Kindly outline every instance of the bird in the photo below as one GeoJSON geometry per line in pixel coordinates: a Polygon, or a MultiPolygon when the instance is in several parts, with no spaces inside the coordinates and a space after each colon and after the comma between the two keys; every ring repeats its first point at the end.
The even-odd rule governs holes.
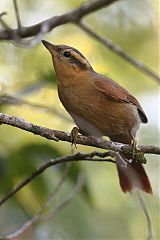
{"type": "MultiPolygon", "coordinates": [[[[62,104],[73,120],[78,128],[80,133],[87,136],[94,136],[99,138],[106,135],[111,141],[118,142],[125,144],[131,144],[136,138],[136,134],[141,123],[147,123],[148,121],[147,117],[138,100],[133,96],[124,88],[110,78],[99,73],[94,70],[88,60],[75,48],[65,45],[56,45],[42,39],[43,44],[51,54],[53,64],[57,80],[57,86],[59,98],[62,104]]],[[[134,161],[125,161],[131,158],[125,154],[120,153],[120,156],[127,164],[125,168],[122,164],[116,164],[121,188],[124,193],[128,192],[132,193],[136,189],[152,194],[152,188],[149,179],[143,166],[141,163],[134,161]]]]}

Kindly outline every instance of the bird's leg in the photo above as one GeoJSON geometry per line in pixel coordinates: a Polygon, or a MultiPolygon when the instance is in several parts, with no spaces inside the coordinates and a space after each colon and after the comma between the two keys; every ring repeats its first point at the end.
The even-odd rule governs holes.
{"type": "Polygon", "coordinates": [[[75,127],[73,127],[73,129],[71,131],[71,147],[74,143],[75,148],[77,148],[76,144],[79,131],[79,128],[75,127]]]}
{"type": "Polygon", "coordinates": [[[131,141],[131,145],[132,149],[133,158],[134,160],[136,150],[137,148],[137,141],[134,137],[131,141]]]}
{"type": "Polygon", "coordinates": [[[146,162],[146,159],[144,155],[144,152],[142,150],[138,149],[137,144],[137,140],[136,142],[135,136],[134,136],[129,132],[131,138],[130,142],[131,140],[131,148],[128,150],[121,151],[123,152],[123,159],[124,159],[131,164],[133,163],[134,160],[134,163],[146,164],[147,160],[146,162]]]}
{"type": "Polygon", "coordinates": [[[131,143],[132,155],[134,160],[135,156],[135,155],[137,147],[137,141],[133,135],[132,134],[131,132],[130,134],[132,138],[131,143]]]}

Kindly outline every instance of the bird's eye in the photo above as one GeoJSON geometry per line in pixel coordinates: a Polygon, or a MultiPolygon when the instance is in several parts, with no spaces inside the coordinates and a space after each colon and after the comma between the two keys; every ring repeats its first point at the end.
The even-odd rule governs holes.
{"type": "Polygon", "coordinates": [[[65,51],[63,54],[65,58],[69,58],[71,55],[72,54],[68,51],[65,51]]]}

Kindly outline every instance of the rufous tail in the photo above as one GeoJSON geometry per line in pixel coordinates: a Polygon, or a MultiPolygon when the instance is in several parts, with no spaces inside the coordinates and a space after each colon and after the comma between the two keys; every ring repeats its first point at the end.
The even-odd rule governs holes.
{"type": "MultiPolygon", "coordinates": [[[[118,161],[116,165],[117,165],[117,167],[119,178],[120,185],[123,192],[133,192],[131,191],[135,188],[137,188],[147,193],[153,194],[152,193],[152,188],[148,177],[142,164],[132,161],[131,163],[127,161],[126,166],[118,161]]],[[[124,160],[123,156],[122,157],[124,160]]]]}

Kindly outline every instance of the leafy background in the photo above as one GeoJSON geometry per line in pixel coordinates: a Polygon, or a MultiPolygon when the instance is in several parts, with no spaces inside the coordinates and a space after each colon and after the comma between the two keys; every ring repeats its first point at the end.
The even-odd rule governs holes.
{"type": "MultiPolygon", "coordinates": [[[[67,179],[59,194],[51,204],[50,209],[54,208],[74,188],[76,172],[82,171],[85,177],[85,188],[75,196],[71,203],[55,217],[41,222],[24,235],[21,239],[99,239],[146,239],[146,222],[142,211],[136,198],[128,194],[123,194],[120,189],[116,170],[112,164],[106,163],[83,163],[74,163],[67,179]]],[[[51,128],[70,132],[74,124],[62,106],[57,96],[55,75],[52,67],[51,58],[41,43],[31,48],[21,48],[3,40],[0,44],[0,95],[11,95],[34,103],[43,104],[55,108],[53,112],[41,108],[33,107],[23,104],[6,104],[0,103],[0,111],[20,117],[37,124],[51,128]]],[[[141,127],[138,136],[138,142],[144,144],[159,144],[159,91],[157,83],[111,52],[99,43],[88,36],[81,30],[70,24],[66,24],[55,29],[43,38],[57,44],[65,44],[73,46],[81,51],[91,63],[95,70],[111,77],[129,90],[141,103],[149,119],[149,123],[141,127]]],[[[86,17],[85,21],[97,32],[111,39],[134,57],[143,61],[156,72],[158,72],[158,35],[157,31],[159,27],[158,16],[158,1],[146,0],[137,1],[123,0],[86,17]]],[[[12,127],[2,125],[0,129],[0,193],[1,197],[15,185],[25,178],[37,167],[48,159],[72,153],[70,143],[58,143],[49,141],[12,127]]],[[[62,175],[63,169],[61,165],[49,169],[27,186],[1,207],[0,220],[0,233],[5,234],[19,226],[38,211],[62,175]]],[[[53,0],[18,1],[23,25],[30,25],[55,15],[59,15],[76,7],[84,1],[65,0],[53,1],[53,0]]],[[[160,238],[159,225],[160,219],[159,212],[159,164],[158,157],[148,155],[146,168],[153,187],[154,196],[143,195],[150,214],[154,230],[155,239],[160,238]]],[[[0,12],[5,11],[9,12],[5,18],[9,25],[16,27],[12,0],[0,0],[0,12]]],[[[88,152],[94,148],[78,146],[78,151],[88,152]]]]}

